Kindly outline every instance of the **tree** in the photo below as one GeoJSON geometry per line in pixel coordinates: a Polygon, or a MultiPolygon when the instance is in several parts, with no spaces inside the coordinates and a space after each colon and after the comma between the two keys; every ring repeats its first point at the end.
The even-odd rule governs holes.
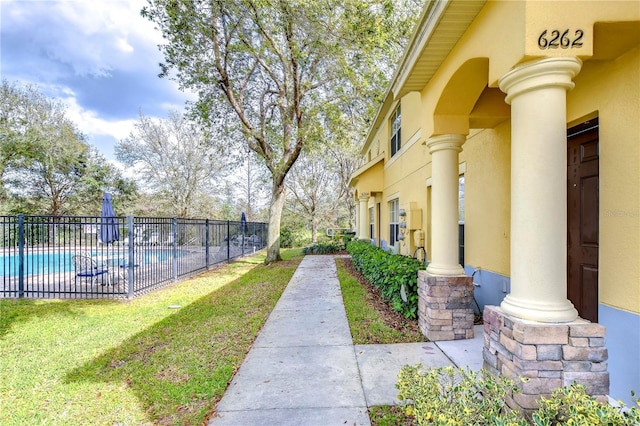
{"type": "Polygon", "coordinates": [[[287,186],[294,200],[293,210],[306,219],[311,226],[312,243],[317,243],[317,232],[321,222],[329,213],[335,209],[338,201],[335,175],[322,156],[309,157],[303,155],[291,169],[287,186]]]}
{"type": "Polygon", "coordinates": [[[11,165],[17,163],[22,157],[27,156],[36,150],[36,142],[38,138],[38,129],[42,128],[46,121],[53,121],[49,116],[53,110],[60,109],[58,105],[54,105],[33,86],[27,86],[21,87],[3,80],[0,89],[0,181],[1,185],[0,194],[0,201],[6,201],[8,196],[5,177],[7,170],[11,170],[11,165]]]}
{"type": "MultiPolygon", "coordinates": [[[[321,152],[333,174],[337,182],[335,186],[336,191],[335,197],[346,209],[346,223],[340,223],[338,227],[343,227],[347,224],[350,229],[354,227],[356,203],[353,196],[354,189],[348,185],[352,175],[362,163],[362,158],[360,154],[360,145],[351,142],[355,140],[361,140],[364,136],[363,131],[365,127],[361,116],[355,115],[351,116],[334,108],[327,108],[324,113],[324,129],[323,142],[320,148],[316,146],[313,152],[321,152]]],[[[354,109],[361,109],[366,106],[362,106],[354,109]]]]}
{"type": "Polygon", "coordinates": [[[44,96],[33,86],[20,87],[3,81],[0,93],[0,158],[1,162],[0,175],[2,179],[5,211],[59,216],[69,214],[99,212],[103,192],[109,190],[131,195],[136,187],[121,177],[120,173],[92,148],[70,120],[65,117],[65,106],[44,96]]]}
{"type": "Polygon", "coordinates": [[[166,61],[161,67],[161,77],[176,71],[175,80],[199,94],[194,109],[206,123],[230,112],[240,124],[249,148],[262,158],[271,175],[271,202],[269,212],[269,231],[266,264],[280,260],[280,222],[285,199],[285,178],[306,144],[317,139],[319,116],[325,106],[332,104],[348,106],[354,96],[358,97],[384,86],[386,82],[374,81],[385,77],[382,62],[386,54],[397,50],[392,42],[398,31],[395,15],[396,3],[391,0],[304,1],[284,0],[230,0],[222,1],[172,0],[149,0],[149,4],[141,13],[156,24],[168,43],[161,47],[166,61]]]}
{"type": "Polygon", "coordinates": [[[269,197],[264,188],[269,188],[269,180],[266,168],[259,162],[256,153],[245,147],[244,152],[243,167],[243,175],[238,175],[235,181],[238,188],[239,197],[238,201],[241,207],[241,210],[245,212],[248,221],[257,221],[260,212],[265,203],[265,199],[269,197]]]}
{"type": "Polygon", "coordinates": [[[179,217],[187,217],[198,210],[197,204],[202,200],[209,198],[207,193],[213,193],[216,181],[223,177],[225,163],[224,156],[220,156],[213,148],[206,135],[197,125],[182,114],[172,111],[166,120],[155,120],[142,114],[129,137],[116,144],[116,157],[127,165],[136,168],[139,172],[139,182],[168,202],[174,209],[173,213],[179,217]]]}

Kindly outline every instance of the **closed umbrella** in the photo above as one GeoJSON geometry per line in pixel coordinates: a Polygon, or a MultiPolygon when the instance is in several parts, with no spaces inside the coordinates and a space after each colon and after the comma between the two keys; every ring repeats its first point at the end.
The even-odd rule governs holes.
{"type": "Polygon", "coordinates": [[[242,233],[245,234],[247,230],[247,223],[246,216],[244,212],[242,212],[241,215],[241,223],[242,233]]]}
{"type": "Polygon", "coordinates": [[[241,214],[241,222],[242,238],[242,242],[241,240],[243,250],[244,250],[246,229],[247,228],[246,217],[245,213],[243,211],[241,214]]]}
{"type": "Polygon", "coordinates": [[[102,205],[100,233],[101,241],[106,245],[119,240],[119,236],[118,221],[112,205],[112,196],[108,193],[104,193],[102,205]]]}

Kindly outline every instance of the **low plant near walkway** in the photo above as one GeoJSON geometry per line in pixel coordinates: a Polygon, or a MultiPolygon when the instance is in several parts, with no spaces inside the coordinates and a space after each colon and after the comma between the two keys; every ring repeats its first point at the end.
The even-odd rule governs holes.
{"type": "Polygon", "coordinates": [[[537,426],[547,426],[559,424],[576,425],[599,425],[632,426],[640,425],[640,398],[637,402],[638,406],[627,409],[621,404],[617,407],[601,402],[586,394],[584,386],[573,383],[573,385],[556,389],[550,398],[541,399],[539,410],[532,414],[532,423],[537,426]]]}
{"type": "Polygon", "coordinates": [[[406,318],[417,318],[418,296],[417,289],[418,271],[425,268],[425,264],[416,259],[404,256],[392,254],[367,242],[359,241],[353,241],[347,244],[347,250],[351,255],[354,266],[367,280],[380,290],[383,296],[389,301],[396,312],[401,312],[406,318]]]}
{"type": "Polygon", "coordinates": [[[406,402],[406,413],[415,418],[415,425],[488,425],[503,426],[600,425],[631,426],[640,424],[640,406],[627,409],[599,402],[594,398],[586,394],[584,386],[575,383],[570,386],[557,389],[549,398],[542,398],[538,410],[526,416],[519,412],[509,409],[505,401],[508,394],[518,391],[513,382],[503,376],[495,376],[483,369],[479,372],[451,367],[435,368],[423,372],[421,365],[403,367],[398,376],[399,399],[406,402]]]}
{"type": "Polygon", "coordinates": [[[403,367],[398,376],[399,400],[412,401],[406,405],[408,414],[413,415],[418,425],[501,425],[524,425],[528,424],[516,412],[509,409],[505,401],[507,394],[516,389],[513,383],[504,377],[491,375],[486,369],[476,372],[466,369],[457,369],[451,366],[429,369],[423,373],[421,365],[403,367]]]}

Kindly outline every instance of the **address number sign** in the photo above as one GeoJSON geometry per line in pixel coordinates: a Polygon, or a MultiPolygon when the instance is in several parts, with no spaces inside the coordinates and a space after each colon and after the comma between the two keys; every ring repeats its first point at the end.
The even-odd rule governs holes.
{"type": "Polygon", "coordinates": [[[571,48],[579,48],[583,46],[582,37],[583,39],[584,34],[583,30],[579,29],[573,31],[569,29],[565,29],[564,31],[560,30],[553,30],[549,32],[549,30],[544,30],[540,35],[538,39],[538,47],[543,50],[560,48],[564,49],[571,48]]]}

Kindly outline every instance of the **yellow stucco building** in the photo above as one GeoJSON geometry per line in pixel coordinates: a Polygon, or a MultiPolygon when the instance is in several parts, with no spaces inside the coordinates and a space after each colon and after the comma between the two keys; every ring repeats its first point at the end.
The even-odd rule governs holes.
{"type": "Polygon", "coordinates": [[[428,2],[361,150],[365,164],[351,177],[358,206],[357,237],[411,256],[428,256],[428,273],[438,276],[473,275],[476,299],[481,306],[495,305],[508,316],[546,324],[569,324],[582,318],[605,326],[611,397],[630,403],[630,389],[640,393],[640,1],[491,1],[451,0],[428,2]]]}

